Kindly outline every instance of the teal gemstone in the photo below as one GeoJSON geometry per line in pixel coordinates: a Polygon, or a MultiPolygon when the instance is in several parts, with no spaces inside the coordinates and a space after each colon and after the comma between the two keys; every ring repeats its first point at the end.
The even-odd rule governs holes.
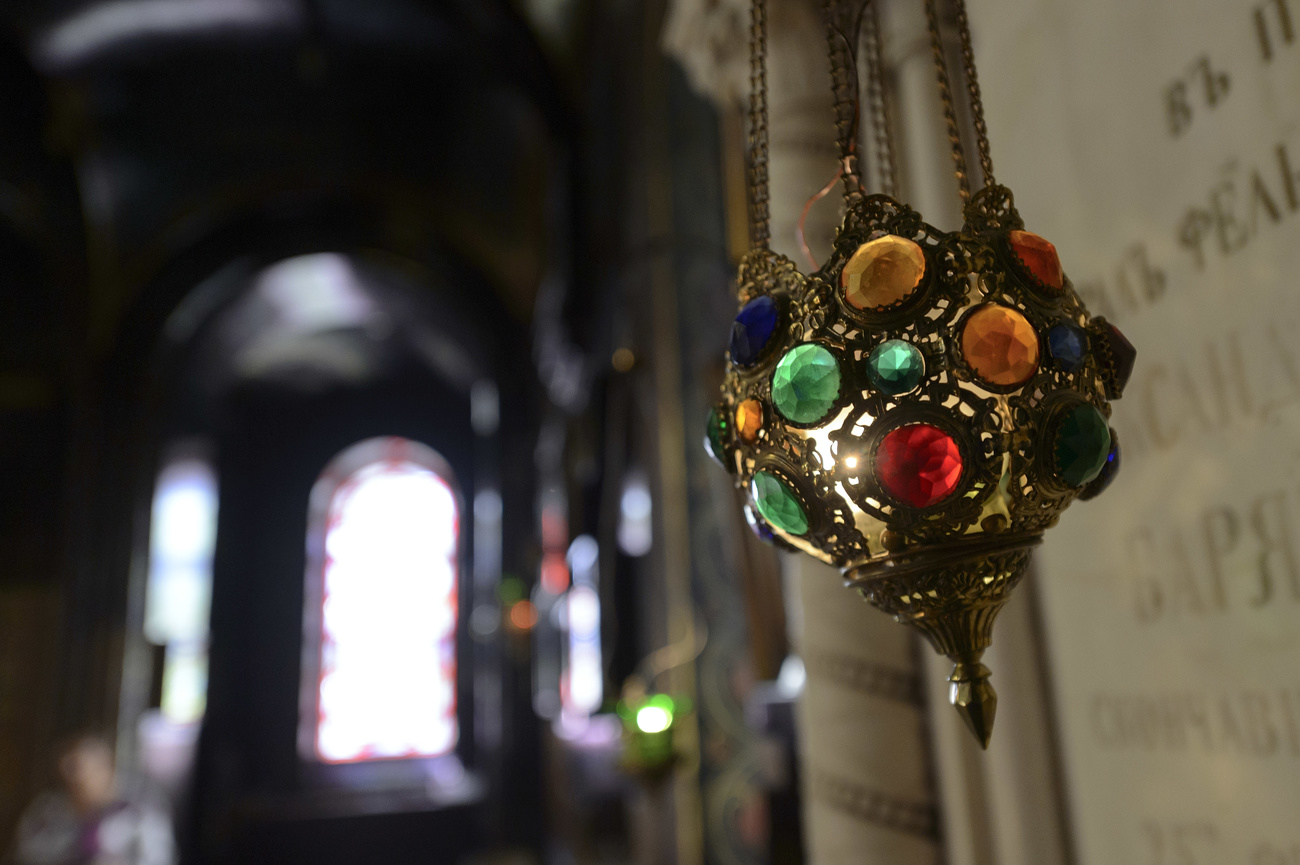
{"type": "Polygon", "coordinates": [[[1088,404],[1081,404],[1071,409],[1061,420],[1056,432],[1055,454],[1057,474],[1068,484],[1077,487],[1083,486],[1097,477],[1105,465],[1110,451],[1111,438],[1106,419],[1096,408],[1088,404]]]}
{"type": "Polygon", "coordinates": [[[868,377],[873,385],[879,390],[889,395],[899,395],[912,390],[918,386],[924,374],[924,360],[920,351],[912,344],[903,340],[893,339],[885,342],[875,348],[868,357],[866,366],[868,377]]]}
{"type": "Polygon", "coordinates": [[[826,348],[814,343],[804,343],[789,350],[781,359],[773,375],[772,384],[772,399],[778,411],[788,419],[797,423],[810,424],[821,420],[830,410],[839,396],[840,384],[840,370],[837,360],[826,348]]]}
{"type": "Polygon", "coordinates": [[[794,535],[803,535],[808,531],[809,525],[805,511],[792,490],[785,482],[775,475],[764,471],[759,471],[753,477],[750,488],[751,496],[760,515],[768,524],[794,535]]]}
{"type": "Polygon", "coordinates": [[[726,462],[724,447],[725,434],[727,429],[727,421],[724,415],[715,407],[710,410],[708,417],[704,444],[706,452],[718,463],[725,466],[726,462]]]}

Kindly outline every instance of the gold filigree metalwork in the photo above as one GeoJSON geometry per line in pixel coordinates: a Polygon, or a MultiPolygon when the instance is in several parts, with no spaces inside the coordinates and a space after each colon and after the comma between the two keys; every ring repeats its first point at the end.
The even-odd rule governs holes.
{"type": "Polygon", "coordinates": [[[745,490],[758,472],[771,472],[787,483],[807,517],[808,530],[797,534],[774,525],[767,526],[779,540],[843,569],[849,584],[879,609],[920,629],[937,649],[955,661],[951,698],[982,743],[987,744],[997,700],[980,657],[991,641],[992,621],[1025,571],[1031,549],[1086,486],[1065,483],[1056,464],[1057,437],[1064,413],[1085,404],[1110,417],[1105,385],[1109,360],[1101,350],[1088,351],[1074,368],[1054,361],[1047,340],[1052,327],[1066,325],[1086,334],[1094,322],[1067,278],[1060,290],[1045,290],[1013,253],[1009,233],[1023,226],[1008,190],[994,186],[972,198],[963,230],[947,234],[924,222],[916,211],[885,196],[868,196],[852,205],[842,224],[831,257],[820,271],[803,278],[788,259],[765,250],[751,253],[741,266],[741,299],[774,298],[781,320],[759,360],[748,368],[729,363],[717,411],[729,417],[743,400],[759,400],[767,420],[751,442],[730,434],[722,443],[722,459],[745,490]],[[934,504],[919,508],[891,494],[881,480],[875,454],[888,432],[917,422],[935,426],[955,440],[963,465],[955,490],[934,504]],[[1032,325],[1042,348],[1033,376],[1012,387],[982,381],[962,355],[961,332],[970,312],[991,302],[1016,311],[1032,325]],[[924,253],[927,273],[913,293],[893,307],[863,311],[846,302],[840,272],[858,247],[887,233],[914,241],[924,253]],[[805,342],[821,345],[838,361],[841,385],[838,398],[822,420],[809,424],[785,420],[773,397],[773,373],[783,355],[805,342]],[[891,339],[919,348],[925,367],[919,384],[902,394],[884,393],[871,382],[864,365],[874,348],[891,339]]]}
{"type": "Polygon", "coordinates": [[[959,232],[943,232],[891,196],[866,194],[857,167],[860,111],[857,45],[866,24],[868,95],[882,186],[892,187],[893,164],[874,6],[826,0],[825,12],[846,210],[829,258],[817,272],[804,277],[789,259],[770,251],[767,207],[766,0],[754,0],[750,151],[753,248],[740,263],[738,293],[741,305],[720,400],[710,421],[709,448],[749,496],[747,511],[760,535],[835,565],[870,604],[921,631],[936,649],[953,660],[949,697],[983,747],[987,747],[998,702],[981,657],[991,643],[993,622],[1027,568],[1031,550],[1075,498],[1091,498],[1103,489],[1118,466],[1117,441],[1105,422],[1132,366],[1132,347],[1104,319],[1091,317],[1045,239],[1025,232],[1010,190],[995,183],[964,1],[949,0],[959,32],[961,74],[983,187],[973,193],[936,0],[925,0],[931,41],[965,220],[959,232]],[[906,386],[882,384],[880,369],[867,366],[889,348],[906,356],[906,386]],[[758,401],[764,422],[754,431],[749,401],[758,401]],[[731,420],[746,402],[744,439],[731,420]],[[966,347],[968,327],[983,348],[966,347]],[[844,270],[856,253],[862,256],[843,282],[844,270]],[[902,239],[869,247],[884,235],[902,239]],[[990,307],[1002,323],[987,324],[990,307]]]}

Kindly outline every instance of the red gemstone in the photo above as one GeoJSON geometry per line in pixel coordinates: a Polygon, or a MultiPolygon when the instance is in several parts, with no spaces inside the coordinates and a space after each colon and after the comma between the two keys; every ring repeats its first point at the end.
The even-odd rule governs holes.
{"type": "Polygon", "coordinates": [[[894,429],[883,437],[876,454],[875,465],[877,477],[884,488],[893,498],[915,507],[924,507],[937,503],[952,494],[956,489],[962,473],[963,463],[957,444],[952,437],[937,427],[927,424],[914,424],[894,429]]]}
{"type": "Polygon", "coordinates": [[[1136,349],[1128,339],[1114,325],[1107,322],[1101,332],[1105,342],[1104,349],[1105,366],[1103,371],[1108,399],[1119,399],[1133,371],[1136,357],[1136,349]]]}
{"type": "Polygon", "coordinates": [[[1062,267],[1054,245],[1042,237],[1028,231],[1014,230],[1009,233],[1009,240],[1012,251],[1023,266],[1045,287],[1058,291],[1062,289],[1064,279],[1062,267]]]}

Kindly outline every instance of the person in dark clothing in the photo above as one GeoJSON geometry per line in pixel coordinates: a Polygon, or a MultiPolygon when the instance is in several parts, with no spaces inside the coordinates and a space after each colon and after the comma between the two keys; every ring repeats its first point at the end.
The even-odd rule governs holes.
{"type": "Polygon", "coordinates": [[[101,736],[85,735],[72,739],[58,750],[58,771],[64,790],[44,793],[29,806],[19,825],[14,860],[17,865],[172,865],[175,859],[170,821],[164,810],[120,795],[111,746],[101,736]]]}

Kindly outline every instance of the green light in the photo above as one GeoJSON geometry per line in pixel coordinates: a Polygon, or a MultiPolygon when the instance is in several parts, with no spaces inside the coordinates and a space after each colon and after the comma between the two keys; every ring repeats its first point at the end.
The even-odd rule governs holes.
{"type": "Polygon", "coordinates": [[[630,702],[625,699],[619,700],[615,709],[629,731],[651,734],[664,732],[672,726],[678,713],[689,711],[689,701],[683,700],[679,701],[666,694],[659,693],[632,698],[630,702]]]}
{"type": "Polygon", "coordinates": [[[517,577],[503,574],[503,578],[498,587],[498,597],[504,605],[509,606],[527,597],[528,591],[523,581],[517,577]]]}
{"type": "Polygon", "coordinates": [[[644,733],[660,733],[667,729],[672,724],[672,714],[659,706],[644,706],[637,712],[636,721],[638,728],[644,733]]]}
{"type": "Polygon", "coordinates": [[[675,707],[673,699],[666,694],[656,694],[649,697],[641,707],[637,710],[635,718],[638,729],[645,733],[651,734],[664,732],[672,725],[675,707]]]}

